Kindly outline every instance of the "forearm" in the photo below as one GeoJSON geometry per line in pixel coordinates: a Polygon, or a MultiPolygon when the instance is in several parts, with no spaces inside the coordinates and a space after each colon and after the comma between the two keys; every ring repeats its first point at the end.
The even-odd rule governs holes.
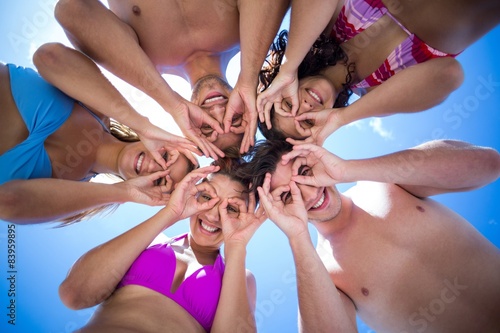
{"type": "Polygon", "coordinates": [[[112,185],[106,184],[82,182],[56,179],[32,179],[30,180],[15,180],[4,184],[0,186],[0,217],[1,219],[21,224],[28,224],[52,221],[73,215],[78,212],[107,204],[116,203],[121,203],[129,201],[128,193],[115,184],[112,185]]]}
{"type": "Polygon", "coordinates": [[[365,95],[349,106],[341,110],[342,114],[340,118],[343,125],[362,119],[370,117],[379,117],[386,116],[398,113],[410,113],[426,110],[442,102],[448,95],[459,87],[463,80],[463,72],[460,64],[454,58],[436,58],[420,64],[409,67],[396,74],[380,85],[376,87],[365,95]]]}
{"type": "Polygon", "coordinates": [[[295,72],[314,42],[320,35],[328,24],[335,12],[339,0],[292,0],[292,4],[289,35],[288,44],[285,52],[286,62],[282,69],[295,72]]]}
{"type": "Polygon", "coordinates": [[[150,59],[141,47],[137,36],[134,30],[98,1],[66,1],[60,0],[55,9],[55,17],[64,29],[73,45],[86,54],[99,64],[120,78],[144,92],[155,100],[168,112],[181,100],[180,96],[173,91],[162,77],[150,59]]]}
{"type": "Polygon", "coordinates": [[[132,264],[137,258],[152,242],[158,234],[177,221],[171,212],[166,207],[151,218],[133,228],[121,235],[91,250],[82,256],[73,266],[68,275],[59,288],[59,294],[64,304],[73,309],[79,309],[93,306],[102,302],[112,294],[116,287],[132,264]]]}
{"type": "Polygon", "coordinates": [[[233,331],[256,332],[256,325],[253,313],[253,306],[255,299],[250,299],[255,297],[255,293],[249,292],[247,285],[247,281],[245,265],[246,248],[242,247],[232,247],[225,250],[225,268],[220,297],[216,314],[211,332],[229,332],[233,331]]]}
{"type": "Polygon", "coordinates": [[[355,325],[349,317],[338,291],[316,251],[309,237],[301,237],[290,241],[296,268],[297,284],[300,318],[300,324],[301,332],[356,332],[355,325]]]}
{"type": "Polygon", "coordinates": [[[347,161],[345,167],[345,182],[364,180],[397,184],[408,190],[415,195],[422,197],[440,193],[473,190],[496,180],[500,175],[500,155],[493,149],[486,147],[478,147],[461,141],[443,140],[437,140],[428,142],[413,148],[382,156],[369,159],[347,161]]]}
{"type": "Polygon", "coordinates": [[[243,81],[243,84],[253,85],[257,85],[259,73],[269,50],[270,46],[276,35],[290,2],[289,0],[266,1],[246,0],[239,0],[240,24],[241,69],[238,81],[243,81]]]}
{"type": "Polygon", "coordinates": [[[68,95],[89,107],[134,129],[140,129],[150,124],[148,119],[137,112],[111,83],[107,79],[93,61],[80,52],[69,48],[61,44],[52,43],[41,46],[34,54],[33,60],[41,76],[50,83],[68,95]]]}

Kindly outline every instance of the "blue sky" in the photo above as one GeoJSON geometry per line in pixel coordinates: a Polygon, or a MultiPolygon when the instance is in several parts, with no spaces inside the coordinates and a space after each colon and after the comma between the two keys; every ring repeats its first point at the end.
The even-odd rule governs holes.
{"type": "MultiPolygon", "coordinates": [[[[58,298],[57,289],[73,262],[90,249],[118,235],[153,215],[159,208],[126,203],[110,216],[95,219],[64,228],[55,229],[49,224],[16,228],[16,326],[7,325],[9,298],[8,293],[7,252],[8,224],[0,221],[0,328],[0,332],[48,332],[53,333],[70,332],[86,323],[94,309],[73,311],[64,307],[58,298]]],[[[466,78],[464,84],[441,105],[422,113],[364,120],[339,130],[330,137],[325,144],[328,149],[345,159],[371,157],[404,149],[429,140],[445,138],[466,140],[474,144],[493,147],[500,151],[500,137],[498,130],[500,123],[500,66],[497,62],[499,52],[500,28],[497,28],[458,57],[464,67],[466,78]]],[[[258,290],[256,317],[260,333],[296,332],[297,304],[293,262],[286,238],[270,221],[266,221],[249,243],[247,266],[256,275],[258,290]]],[[[31,67],[31,53],[42,43],[54,41],[68,42],[51,14],[56,0],[25,0],[4,4],[4,9],[0,15],[0,60],[31,67]]],[[[500,181],[475,191],[439,196],[435,198],[468,219],[479,231],[498,247],[500,246],[500,181]]],[[[169,117],[159,111],[147,97],[117,80],[112,80],[137,108],[175,133],[169,117]]],[[[167,235],[172,236],[185,232],[189,225],[183,221],[166,231],[167,235]]],[[[234,84],[239,60],[235,59],[227,76],[234,84]]],[[[188,83],[173,81],[172,86],[183,88],[184,94],[188,83]]],[[[360,321],[359,332],[373,332],[360,321]]],[[[341,190],[347,189],[351,184],[339,185],[341,190]]],[[[315,230],[311,227],[312,238],[316,239],[315,230]]]]}

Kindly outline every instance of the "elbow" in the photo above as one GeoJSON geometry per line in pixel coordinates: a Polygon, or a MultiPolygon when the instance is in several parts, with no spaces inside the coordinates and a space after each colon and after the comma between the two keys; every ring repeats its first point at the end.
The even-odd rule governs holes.
{"type": "Polygon", "coordinates": [[[12,222],[17,222],[19,215],[18,209],[19,207],[19,203],[22,202],[22,196],[18,193],[12,190],[10,190],[8,184],[3,184],[5,185],[0,186],[0,220],[12,222]]]}
{"type": "Polygon", "coordinates": [[[46,43],[39,47],[33,55],[33,62],[42,76],[43,76],[43,72],[51,72],[58,68],[58,64],[60,64],[61,60],[61,53],[64,51],[65,47],[63,44],[57,43],[46,43]]]}
{"type": "Polygon", "coordinates": [[[85,305],[85,303],[80,292],[81,288],[77,284],[73,283],[67,278],[59,285],[59,296],[63,304],[67,307],[73,310],[80,310],[89,307],[85,305]]]}
{"type": "Polygon", "coordinates": [[[464,72],[462,67],[460,63],[455,59],[450,57],[442,58],[442,61],[439,72],[439,76],[441,79],[441,84],[442,88],[446,91],[448,95],[457,89],[461,86],[464,80],[464,72]]]}
{"type": "Polygon", "coordinates": [[[87,4],[85,0],[59,0],[56,5],[54,11],[54,16],[58,22],[63,28],[65,30],[71,31],[71,29],[75,27],[75,20],[83,15],[88,8],[87,4]]]}
{"type": "Polygon", "coordinates": [[[500,176],[500,154],[495,149],[491,148],[485,148],[485,153],[486,151],[487,156],[485,159],[485,164],[489,173],[491,176],[491,182],[493,182],[497,180],[500,176]]]}

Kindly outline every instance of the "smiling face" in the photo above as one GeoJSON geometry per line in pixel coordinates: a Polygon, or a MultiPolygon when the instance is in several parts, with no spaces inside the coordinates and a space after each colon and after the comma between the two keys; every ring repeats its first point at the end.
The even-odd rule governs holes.
{"type": "MultiPolygon", "coordinates": [[[[341,207],[341,201],[340,196],[335,187],[316,187],[297,183],[297,185],[300,190],[303,202],[308,214],[308,220],[316,222],[324,222],[332,220],[339,214],[341,207]]],[[[280,186],[287,185],[290,183],[293,172],[293,161],[291,161],[285,165],[278,163],[275,171],[272,175],[271,182],[271,191],[280,186]]],[[[311,170],[307,165],[303,165],[297,168],[297,174],[307,176],[311,174],[311,170]]],[[[281,196],[281,200],[286,204],[291,202],[291,194],[288,192],[284,192],[281,196]]]]}
{"type": "MultiPolygon", "coordinates": [[[[219,123],[223,128],[223,121],[229,96],[232,90],[232,87],[219,77],[210,75],[203,78],[198,81],[193,88],[191,100],[194,104],[200,106],[202,110],[206,112],[219,123]]],[[[229,147],[239,147],[243,138],[243,134],[226,133],[213,136],[214,131],[209,125],[204,125],[201,129],[202,134],[221,150],[224,150],[229,147]]],[[[242,118],[241,115],[235,115],[232,122],[232,126],[240,126],[242,122],[242,118]]]]}
{"type": "MultiPolygon", "coordinates": [[[[153,158],[153,157],[141,142],[139,142],[127,143],[120,153],[117,161],[119,173],[122,178],[126,180],[141,176],[149,175],[155,172],[164,170],[153,158]]],[[[181,181],[191,168],[191,163],[184,154],[179,154],[174,163],[167,168],[170,172],[171,181],[168,181],[164,178],[159,179],[157,183],[159,185],[166,185],[168,190],[173,190],[176,184],[181,181]]],[[[168,161],[168,154],[165,152],[164,158],[168,161]]]]}
{"type": "MultiPolygon", "coordinates": [[[[220,200],[217,203],[212,209],[200,212],[190,218],[190,227],[192,239],[199,245],[210,247],[219,248],[223,241],[222,227],[219,212],[219,205],[224,199],[233,198],[248,202],[248,194],[244,193],[245,188],[240,182],[233,180],[226,175],[214,173],[210,175],[205,181],[212,189],[220,200]]],[[[228,215],[231,217],[238,217],[238,206],[229,204],[227,208],[228,215]]],[[[212,197],[209,193],[203,192],[199,192],[198,201],[203,202],[209,201],[212,197]]]]}
{"type": "MultiPolygon", "coordinates": [[[[312,112],[324,110],[326,108],[332,108],[337,97],[338,93],[331,82],[321,75],[303,78],[299,82],[299,88],[298,92],[299,104],[297,115],[300,115],[306,112],[312,112]]],[[[275,113],[273,126],[287,137],[301,140],[306,138],[297,131],[293,117],[285,117],[275,113]]],[[[291,105],[289,99],[284,99],[281,105],[282,109],[287,112],[291,112],[291,105]]],[[[310,120],[300,121],[299,125],[304,129],[310,129],[313,125],[310,120]]]]}

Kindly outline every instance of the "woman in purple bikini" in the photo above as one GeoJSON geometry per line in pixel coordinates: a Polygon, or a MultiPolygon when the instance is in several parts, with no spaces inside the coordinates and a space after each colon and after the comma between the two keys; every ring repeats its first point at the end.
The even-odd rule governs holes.
{"type": "Polygon", "coordinates": [[[60,296],[64,304],[73,309],[81,309],[100,304],[90,321],[79,332],[233,332],[243,329],[247,332],[255,332],[254,310],[256,299],[256,285],[254,277],[245,267],[246,246],[252,235],[266,218],[264,211],[260,208],[255,211],[256,201],[254,194],[248,192],[248,180],[237,176],[239,160],[222,158],[214,165],[193,171],[180,182],[172,194],[167,206],[151,218],[127,232],[88,252],[77,261],[60,287],[60,296]],[[158,234],[185,217],[190,219],[190,232],[174,238],[163,244],[150,245],[158,234]],[[224,260],[221,256],[220,247],[224,241],[224,260]]]}

